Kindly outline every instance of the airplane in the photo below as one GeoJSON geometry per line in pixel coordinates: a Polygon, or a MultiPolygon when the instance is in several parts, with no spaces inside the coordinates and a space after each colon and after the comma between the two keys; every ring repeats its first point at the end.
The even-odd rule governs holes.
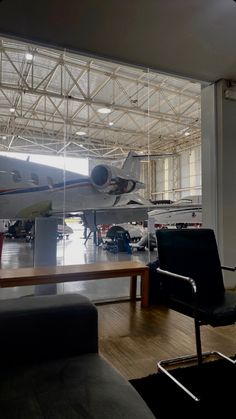
{"type": "Polygon", "coordinates": [[[117,222],[117,216],[121,222],[128,221],[138,221],[147,219],[147,210],[155,206],[135,192],[146,186],[139,180],[140,172],[140,162],[135,152],[130,152],[120,169],[114,165],[98,164],[93,168],[90,176],[80,175],[76,173],[28,161],[24,161],[6,156],[0,156],[0,219],[31,219],[42,216],[68,216],[83,212],[87,218],[91,218],[87,224],[92,225],[102,223],[102,217],[107,222],[117,222]],[[96,210],[98,220],[93,219],[96,210]]]}
{"type": "Polygon", "coordinates": [[[200,227],[202,223],[202,199],[201,195],[194,195],[190,196],[186,196],[179,200],[174,202],[162,209],[155,209],[148,212],[148,223],[150,232],[154,233],[157,228],[161,228],[167,226],[174,226],[178,228],[191,227],[200,227]]]}

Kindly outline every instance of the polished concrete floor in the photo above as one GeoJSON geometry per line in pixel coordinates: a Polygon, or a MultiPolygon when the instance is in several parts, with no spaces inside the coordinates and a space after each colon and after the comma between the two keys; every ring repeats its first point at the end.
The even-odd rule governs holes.
{"type": "MultiPolygon", "coordinates": [[[[151,252],[147,251],[139,252],[134,249],[132,255],[124,252],[112,253],[106,250],[101,246],[96,246],[93,242],[92,236],[86,243],[83,237],[83,227],[78,224],[72,226],[74,232],[69,238],[58,241],[57,246],[57,265],[63,265],[84,264],[99,261],[136,260],[147,263],[156,259],[157,255],[156,251],[151,252]]],[[[129,278],[113,278],[96,281],[72,282],[64,284],[58,284],[56,292],[61,293],[74,292],[78,292],[88,297],[95,302],[127,298],[129,295],[129,288],[130,282],[129,278]]],[[[4,239],[1,261],[1,269],[33,266],[34,254],[34,247],[32,243],[27,243],[22,239],[4,239]]],[[[36,287],[29,286],[25,287],[20,287],[0,289],[0,299],[11,298],[15,298],[25,295],[30,295],[35,293],[36,287]]],[[[51,292],[50,285],[48,287],[49,292],[51,292]]]]}

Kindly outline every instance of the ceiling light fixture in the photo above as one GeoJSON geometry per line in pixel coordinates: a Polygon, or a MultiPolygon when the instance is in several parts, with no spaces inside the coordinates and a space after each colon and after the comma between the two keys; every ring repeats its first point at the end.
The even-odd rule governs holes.
{"type": "Polygon", "coordinates": [[[10,112],[13,113],[15,112],[15,108],[10,108],[10,112]]]}
{"type": "Polygon", "coordinates": [[[87,135],[86,134],[86,132],[82,131],[78,131],[77,130],[76,135],[81,136],[87,135]]]}
{"type": "Polygon", "coordinates": [[[100,108],[99,107],[98,112],[102,114],[107,114],[111,113],[111,109],[106,107],[102,107],[104,108],[100,108]]]}
{"type": "Polygon", "coordinates": [[[2,139],[5,140],[8,138],[6,136],[2,136],[2,139]]]}
{"type": "Polygon", "coordinates": [[[114,122],[108,122],[110,123],[107,125],[112,126],[114,125],[114,122]]]}
{"type": "Polygon", "coordinates": [[[25,56],[27,61],[32,61],[33,57],[34,56],[30,53],[26,53],[26,55],[25,56]]]}

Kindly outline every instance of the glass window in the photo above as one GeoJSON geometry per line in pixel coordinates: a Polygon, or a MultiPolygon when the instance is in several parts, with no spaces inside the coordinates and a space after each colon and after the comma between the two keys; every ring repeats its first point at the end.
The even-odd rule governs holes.
{"type": "Polygon", "coordinates": [[[13,181],[17,183],[20,182],[21,182],[22,178],[22,177],[19,171],[18,170],[14,170],[11,172],[13,181]]]}
{"type": "Polygon", "coordinates": [[[50,189],[54,188],[53,187],[53,179],[49,176],[47,176],[47,184],[50,189]]]}
{"type": "MultiPolygon", "coordinates": [[[[146,264],[157,258],[155,228],[149,229],[149,213],[155,202],[165,205],[199,189],[201,176],[201,157],[199,149],[190,155],[190,142],[199,147],[200,85],[145,69],[89,57],[63,50],[31,46],[24,42],[2,39],[3,53],[0,69],[0,80],[9,87],[6,95],[2,95],[3,123],[6,128],[0,141],[12,158],[22,158],[25,163],[11,163],[13,184],[11,191],[3,173],[9,173],[9,165],[1,164],[2,194],[0,209],[4,207],[4,198],[12,218],[16,217],[32,221],[35,229],[28,239],[32,246],[21,244],[14,259],[4,256],[1,268],[36,266],[43,264],[71,265],[104,262],[138,260],[146,264]],[[34,51],[25,71],[26,54],[31,47],[34,51]],[[112,236],[114,225],[124,230],[118,237],[112,236]],[[21,257],[23,247],[25,257],[21,257]],[[12,154],[17,150],[18,156],[12,154]]],[[[86,281],[56,285],[58,292],[82,292],[93,300],[129,297],[130,278],[122,278],[115,280],[86,281]]],[[[9,252],[7,244],[2,251],[9,252]]]]}
{"type": "Polygon", "coordinates": [[[31,173],[31,180],[33,184],[38,185],[39,185],[39,178],[37,174],[35,173],[31,173]]]}

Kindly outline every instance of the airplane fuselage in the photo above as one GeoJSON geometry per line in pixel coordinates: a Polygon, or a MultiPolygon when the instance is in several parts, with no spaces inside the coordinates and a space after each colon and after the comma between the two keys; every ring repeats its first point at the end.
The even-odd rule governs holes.
{"type": "Polygon", "coordinates": [[[92,184],[90,177],[59,169],[54,168],[36,163],[0,156],[0,219],[25,218],[33,218],[40,215],[49,215],[58,213],[75,212],[79,210],[109,207],[114,204],[117,197],[99,192],[92,184]]]}

